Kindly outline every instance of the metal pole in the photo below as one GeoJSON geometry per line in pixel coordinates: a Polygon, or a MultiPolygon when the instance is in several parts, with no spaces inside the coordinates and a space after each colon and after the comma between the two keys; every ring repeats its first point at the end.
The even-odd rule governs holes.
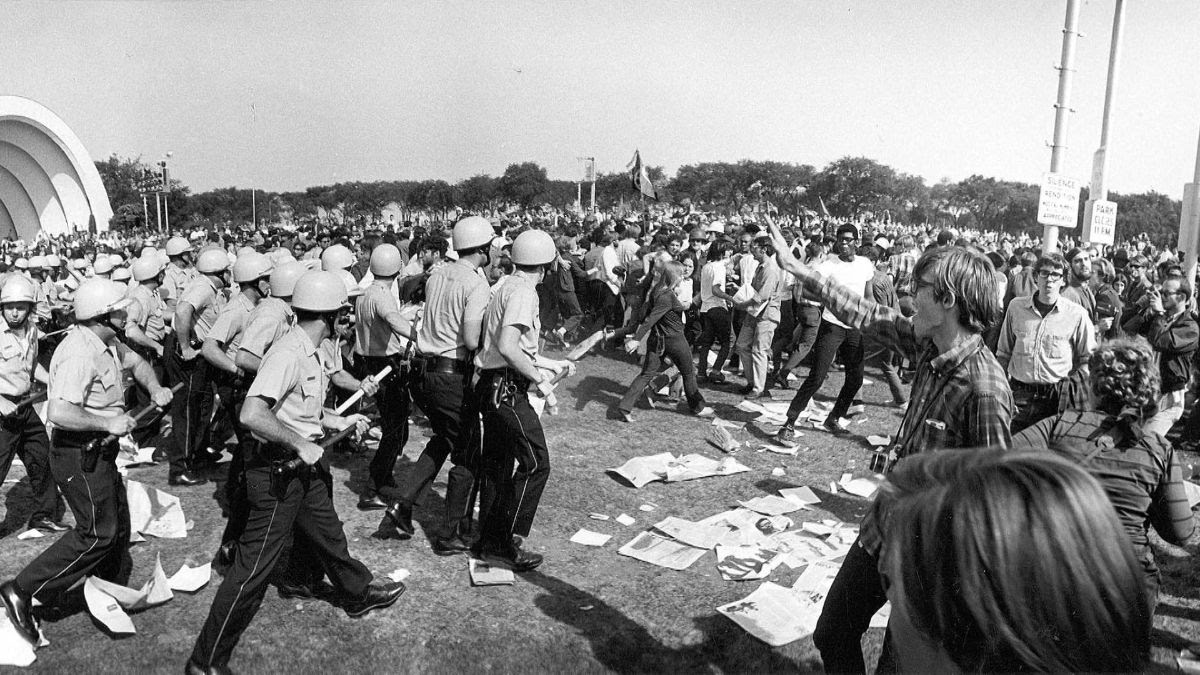
{"type": "Polygon", "coordinates": [[[1125,12],[1125,0],[1115,0],[1115,4],[1105,98],[1102,119],[1101,137],[1099,147],[1094,156],[1092,182],[1088,201],[1085,208],[1082,238],[1084,242],[1090,242],[1093,204],[1099,200],[1103,201],[1108,199],[1107,179],[1107,153],[1113,101],[1118,81],[1120,56],[1125,12]]]}
{"type": "Polygon", "coordinates": [[[590,209],[592,213],[596,213],[596,181],[591,182],[590,195],[590,209]]]}
{"type": "Polygon", "coordinates": [[[164,195],[163,193],[164,226],[163,233],[170,231],[169,214],[169,176],[166,161],[162,161],[163,177],[163,183],[164,195]]]}
{"type": "Polygon", "coordinates": [[[582,186],[581,182],[577,182],[577,198],[576,203],[582,210],[582,186]]]}
{"type": "MultiPolygon", "coordinates": [[[[1059,71],[1059,83],[1056,104],[1055,122],[1050,167],[1051,172],[1059,172],[1065,155],[1068,127],[1069,104],[1073,85],[1075,45],[1078,34],[1077,30],[1080,8],[1077,0],[1067,0],[1067,8],[1063,31],[1063,40],[1059,71]]],[[[1058,227],[1048,225],[1044,226],[1042,248],[1045,255],[1058,250],[1058,227]]]]}
{"type": "Polygon", "coordinates": [[[252,187],[252,223],[255,228],[257,227],[256,214],[256,190],[252,187]]]}
{"type": "Polygon", "coordinates": [[[155,192],[156,199],[157,221],[158,228],[161,233],[162,230],[163,223],[162,216],[162,207],[161,198],[162,194],[160,190],[155,192]]]}
{"type": "Polygon", "coordinates": [[[142,196],[144,216],[144,227],[149,228],[149,223],[148,202],[147,197],[145,192],[142,192],[141,196],[142,196]]]}

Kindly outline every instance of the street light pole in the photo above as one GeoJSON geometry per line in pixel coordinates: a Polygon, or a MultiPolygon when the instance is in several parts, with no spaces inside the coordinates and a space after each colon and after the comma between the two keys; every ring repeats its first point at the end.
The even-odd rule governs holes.
{"type": "Polygon", "coordinates": [[[1193,298],[1197,292],[1195,280],[1197,272],[1198,258],[1197,252],[1200,247],[1200,142],[1198,142],[1197,155],[1194,171],[1193,182],[1185,184],[1182,206],[1181,220],[1179,230],[1178,248],[1184,251],[1185,278],[1193,288],[1193,298]]]}
{"type": "Polygon", "coordinates": [[[1115,0],[1115,4],[1105,98],[1103,111],[1100,143],[1094,157],[1092,182],[1089,197],[1085,207],[1082,236],[1083,242],[1090,242],[1092,235],[1092,214],[1096,201],[1108,201],[1107,178],[1107,152],[1112,110],[1118,79],[1118,71],[1125,13],[1125,0],[1115,0]]]}
{"type": "MultiPolygon", "coordinates": [[[[1059,173],[1065,155],[1070,107],[1069,107],[1073,83],[1075,47],[1078,34],[1077,30],[1080,8],[1077,0],[1068,0],[1063,31],[1063,40],[1059,71],[1058,94],[1057,92],[1054,134],[1051,154],[1050,173],[1059,173]]],[[[1042,248],[1044,254],[1055,253],[1058,248],[1058,227],[1051,225],[1044,225],[1042,248]]]]}

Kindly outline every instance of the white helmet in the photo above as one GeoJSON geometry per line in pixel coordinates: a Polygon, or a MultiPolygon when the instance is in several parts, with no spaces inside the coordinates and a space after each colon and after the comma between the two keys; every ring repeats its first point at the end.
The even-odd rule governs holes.
{"type": "Polygon", "coordinates": [[[21,257],[16,259],[14,265],[17,269],[26,270],[29,268],[29,261],[25,258],[21,257]]]}
{"type": "Polygon", "coordinates": [[[121,266],[124,262],[124,258],[119,254],[109,254],[108,257],[114,268],[121,266]]]}
{"type": "Polygon", "coordinates": [[[209,248],[200,253],[196,261],[196,268],[199,273],[204,274],[214,274],[222,272],[229,268],[229,260],[225,251],[219,248],[209,248]]]}
{"type": "Polygon", "coordinates": [[[41,255],[35,255],[30,257],[28,261],[28,265],[30,269],[36,269],[40,270],[46,266],[45,261],[45,257],[41,255]]]}
{"type": "Polygon", "coordinates": [[[188,239],[179,236],[175,236],[168,240],[165,246],[166,252],[169,257],[181,255],[186,252],[195,251],[188,239]]]}
{"type": "Polygon", "coordinates": [[[298,310],[324,313],[338,311],[348,306],[348,296],[346,287],[339,275],[329,272],[308,272],[297,280],[292,296],[292,307],[298,310]]]}
{"type": "Polygon", "coordinates": [[[86,279],[75,292],[74,303],[74,313],[77,321],[88,320],[128,306],[133,301],[125,296],[127,288],[123,285],[107,279],[99,278],[86,279]]]}
{"type": "Polygon", "coordinates": [[[249,283],[270,275],[273,268],[273,262],[263,254],[252,251],[247,253],[239,255],[232,269],[234,283],[249,283]]]}
{"type": "Polygon", "coordinates": [[[288,297],[292,296],[297,282],[299,278],[311,271],[306,264],[295,261],[290,261],[276,266],[270,275],[271,295],[278,298],[288,297]]]}
{"type": "Polygon", "coordinates": [[[326,248],[322,253],[320,257],[323,271],[344,270],[354,265],[357,261],[355,254],[347,247],[339,244],[335,244],[326,248]]]}
{"type": "Polygon", "coordinates": [[[36,301],[36,289],[33,281],[24,275],[18,275],[14,274],[9,276],[0,290],[0,303],[21,302],[27,302],[32,303],[36,301]]]}
{"type": "Polygon", "coordinates": [[[403,260],[397,247],[391,244],[384,243],[377,246],[373,249],[370,260],[370,272],[376,277],[390,277],[398,274],[403,265],[403,260]]]}
{"type": "Polygon", "coordinates": [[[50,254],[46,256],[46,264],[47,268],[56,268],[62,265],[62,259],[56,254],[50,254]]]}
{"type": "Polygon", "coordinates": [[[534,266],[547,264],[553,261],[557,256],[557,249],[551,236],[542,230],[528,230],[518,235],[513,245],[511,257],[514,264],[525,266],[534,266]]]}
{"type": "Polygon", "coordinates": [[[93,264],[93,273],[98,276],[110,274],[115,267],[110,258],[106,256],[98,256],[93,264]]]}
{"type": "Polygon", "coordinates": [[[118,267],[112,272],[111,279],[114,281],[121,281],[128,282],[132,277],[131,270],[127,267],[118,267]]]}
{"type": "Polygon", "coordinates": [[[495,232],[490,222],[481,216],[469,216],[458,221],[454,226],[452,234],[452,248],[456,251],[461,251],[487,245],[495,238],[495,232]]]}
{"type": "Polygon", "coordinates": [[[161,260],[156,254],[151,254],[153,255],[140,257],[132,263],[132,275],[134,280],[139,282],[154,278],[164,270],[164,265],[161,260]]]}
{"type": "Polygon", "coordinates": [[[345,285],[348,297],[353,298],[357,297],[363,294],[363,289],[359,287],[358,282],[348,270],[336,270],[333,273],[338,275],[345,285]]]}

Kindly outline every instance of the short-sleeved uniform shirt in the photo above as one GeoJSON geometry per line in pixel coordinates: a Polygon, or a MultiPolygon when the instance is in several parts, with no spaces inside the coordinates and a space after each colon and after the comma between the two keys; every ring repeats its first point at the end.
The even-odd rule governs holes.
{"type": "Polygon", "coordinates": [[[38,341],[41,335],[30,317],[24,329],[17,331],[11,330],[6,321],[0,318],[0,395],[11,397],[25,396],[30,390],[32,378],[38,356],[38,341]]]}
{"type": "Polygon", "coordinates": [[[329,368],[327,352],[316,347],[301,328],[293,326],[267,352],[254,379],[247,392],[247,397],[260,397],[271,402],[273,412],[281,424],[305,439],[316,440],[322,435],[322,409],[329,381],[329,368]]]}
{"type": "Polygon", "coordinates": [[[516,326],[520,330],[519,347],[532,359],[537,355],[540,330],[539,301],[534,283],[519,273],[506,276],[507,281],[494,291],[484,314],[482,347],[474,359],[476,367],[482,369],[493,369],[507,367],[507,362],[499,351],[499,337],[503,326],[516,326]]]}
{"type": "Polygon", "coordinates": [[[471,266],[460,263],[441,266],[431,274],[426,282],[425,312],[417,337],[417,349],[421,354],[462,360],[469,356],[462,342],[462,326],[468,317],[481,317],[488,306],[490,292],[485,279],[471,266]]]}
{"type": "Polygon", "coordinates": [[[407,345],[407,340],[395,334],[385,316],[401,310],[392,290],[394,283],[373,282],[357,300],[356,309],[355,338],[355,351],[366,356],[387,356],[401,353],[407,345]]]}
{"type": "MultiPolygon", "coordinates": [[[[214,282],[208,276],[201,276],[189,283],[182,293],[178,300],[180,304],[186,303],[192,306],[194,310],[194,322],[193,332],[196,339],[203,341],[207,336],[226,301],[224,296],[217,288],[214,282]]],[[[181,342],[190,340],[192,336],[183,336],[179,336],[181,342]]]]}
{"type": "Polygon", "coordinates": [[[238,351],[241,337],[255,305],[244,293],[238,293],[235,297],[225,304],[222,308],[206,338],[211,338],[223,345],[226,356],[233,360],[238,351]]]}
{"type": "Polygon", "coordinates": [[[128,308],[128,321],[134,322],[146,335],[150,340],[161,341],[165,336],[166,330],[165,313],[166,307],[157,289],[152,290],[140,284],[136,284],[125,294],[135,302],[128,308]]]}
{"type": "Polygon", "coordinates": [[[50,364],[48,375],[48,400],[59,400],[82,406],[85,411],[102,417],[112,417],[124,413],[125,388],[121,365],[127,348],[119,342],[110,347],[106,346],[89,328],[76,326],[69,330],[66,336],[55,351],[50,364]]]}
{"type": "Polygon", "coordinates": [[[259,358],[263,358],[271,346],[290,330],[295,323],[295,316],[290,306],[281,299],[269,297],[260,301],[249,315],[247,323],[239,342],[239,349],[259,358]]]}
{"type": "Polygon", "coordinates": [[[194,267],[182,268],[171,262],[165,269],[163,283],[161,287],[161,294],[164,300],[178,301],[187,285],[199,276],[194,267]]]}

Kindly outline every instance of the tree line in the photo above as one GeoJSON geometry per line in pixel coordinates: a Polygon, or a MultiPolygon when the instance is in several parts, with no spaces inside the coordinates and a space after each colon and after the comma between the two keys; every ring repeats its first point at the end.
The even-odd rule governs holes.
{"type": "MultiPolygon", "coordinates": [[[[661,167],[647,167],[661,203],[722,216],[761,210],[812,217],[861,218],[900,223],[920,223],[1011,232],[1041,232],[1037,221],[1038,185],[976,175],[954,182],[945,179],[929,187],[923,179],[865,157],[846,156],[818,170],[811,165],[769,161],[710,162],[681,166],[674,176],[667,176],[661,167]]],[[[318,186],[292,192],[252,191],[231,186],[195,193],[173,178],[166,197],[167,212],[171,225],[249,223],[254,212],[258,222],[333,220],[339,222],[380,222],[386,209],[447,214],[456,207],[468,210],[504,211],[509,209],[570,208],[577,199],[577,182],[549,178],[546,169],[534,162],[511,163],[500,177],[481,174],[453,183],[443,180],[357,181],[318,186]]],[[[1163,194],[1152,192],[1109,195],[1118,206],[1116,234],[1118,241],[1144,233],[1156,243],[1175,245],[1182,204],[1163,194]]],[[[139,227],[145,224],[145,209],[135,184],[143,166],[139,159],[114,156],[96,163],[114,209],[113,228],[139,227]]],[[[596,176],[596,206],[602,210],[641,209],[641,200],[625,171],[596,176]]],[[[157,222],[153,195],[148,201],[150,225],[157,222]]],[[[582,188],[583,205],[588,206],[590,185],[582,188]]],[[[1079,222],[1088,193],[1085,188],[1080,204],[1079,222]]]]}

